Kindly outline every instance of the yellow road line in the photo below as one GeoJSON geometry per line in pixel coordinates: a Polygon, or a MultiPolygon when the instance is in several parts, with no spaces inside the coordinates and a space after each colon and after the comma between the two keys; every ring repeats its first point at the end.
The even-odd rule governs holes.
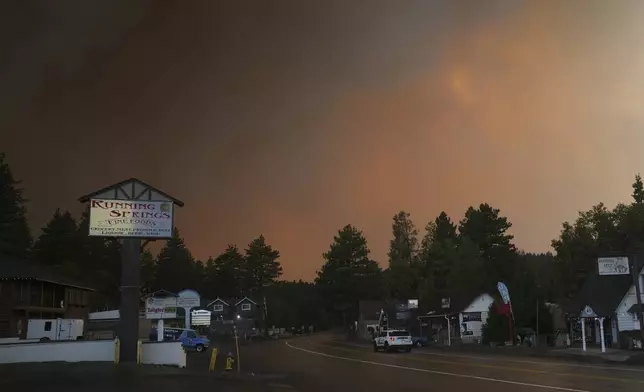
{"type": "MultiPolygon", "coordinates": [[[[626,378],[620,378],[574,373],[563,373],[540,370],[519,368],[515,367],[508,367],[495,365],[491,365],[469,362],[463,362],[440,360],[421,358],[414,356],[398,357],[420,362],[466,366],[483,368],[499,370],[521,372],[535,374],[541,374],[554,376],[571,377],[609,381],[615,381],[631,383],[644,384],[644,380],[640,379],[626,378]]],[[[371,353],[365,353],[366,350],[358,349],[353,349],[344,347],[340,347],[327,343],[314,343],[314,345],[324,346],[342,351],[353,352],[360,352],[372,355],[371,353]]]]}

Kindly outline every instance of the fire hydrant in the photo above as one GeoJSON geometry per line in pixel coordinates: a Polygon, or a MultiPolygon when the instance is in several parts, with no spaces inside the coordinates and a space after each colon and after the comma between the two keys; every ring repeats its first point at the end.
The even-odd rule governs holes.
{"type": "Polygon", "coordinates": [[[235,360],[232,353],[230,352],[229,351],[226,357],[226,362],[225,369],[226,371],[230,371],[233,370],[233,365],[235,361],[235,360]]]}

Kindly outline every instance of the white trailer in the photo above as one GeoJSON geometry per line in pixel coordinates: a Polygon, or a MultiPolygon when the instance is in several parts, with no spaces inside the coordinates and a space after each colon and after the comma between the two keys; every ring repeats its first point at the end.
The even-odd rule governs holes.
{"type": "Polygon", "coordinates": [[[32,319],[28,321],[27,335],[27,339],[36,339],[42,341],[78,340],[83,339],[84,327],[84,321],[81,319],[32,319]]]}

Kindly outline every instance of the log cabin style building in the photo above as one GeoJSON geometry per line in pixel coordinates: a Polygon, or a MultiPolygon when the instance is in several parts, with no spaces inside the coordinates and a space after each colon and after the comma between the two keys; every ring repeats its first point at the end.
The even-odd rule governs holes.
{"type": "Polygon", "coordinates": [[[75,283],[58,275],[52,271],[27,260],[10,260],[2,258],[0,262],[0,338],[17,337],[26,338],[28,319],[51,319],[55,318],[82,319],[86,321],[89,313],[90,297],[94,290],[75,283]]]}

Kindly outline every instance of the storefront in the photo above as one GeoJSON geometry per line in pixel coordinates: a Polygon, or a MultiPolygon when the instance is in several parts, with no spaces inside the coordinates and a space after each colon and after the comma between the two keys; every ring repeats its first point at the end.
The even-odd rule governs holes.
{"type": "Polygon", "coordinates": [[[615,314],[614,312],[610,314],[597,314],[590,305],[586,305],[578,315],[570,315],[568,319],[569,321],[569,331],[571,343],[580,345],[585,352],[590,344],[600,347],[604,351],[609,348],[618,343],[618,337],[615,314]]]}

